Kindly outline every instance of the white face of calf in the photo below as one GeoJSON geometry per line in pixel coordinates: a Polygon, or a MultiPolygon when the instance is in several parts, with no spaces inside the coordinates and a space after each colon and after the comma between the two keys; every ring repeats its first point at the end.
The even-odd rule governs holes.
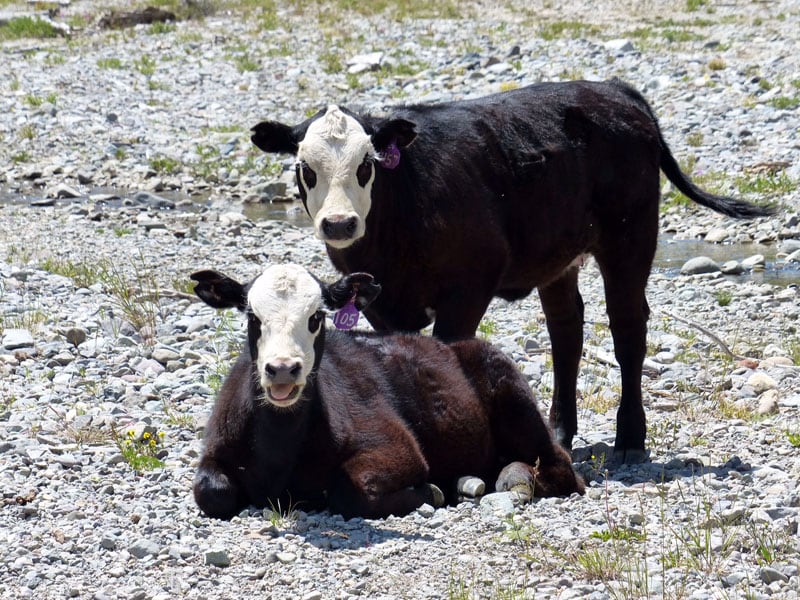
{"type": "Polygon", "coordinates": [[[376,152],[371,140],[358,122],[335,106],[329,106],[326,113],[310,125],[303,140],[298,144],[297,159],[297,178],[301,193],[309,213],[314,220],[315,234],[333,248],[346,248],[365,234],[365,220],[371,208],[371,191],[375,173],[376,152]]]}
{"type": "Polygon", "coordinates": [[[295,403],[300,396],[315,362],[314,343],[324,322],[323,304],[320,285],[305,269],[296,265],[271,265],[253,282],[247,295],[248,312],[250,313],[249,334],[251,343],[255,343],[257,371],[268,401],[277,407],[288,407],[295,403]]]}

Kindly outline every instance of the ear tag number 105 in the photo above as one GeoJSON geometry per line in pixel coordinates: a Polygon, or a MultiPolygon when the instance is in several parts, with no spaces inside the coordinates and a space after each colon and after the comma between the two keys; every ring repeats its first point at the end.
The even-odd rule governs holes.
{"type": "Polygon", "coordinates": [[[333,322],[336,328],[342,330],[348,330],[354,328],[357,324],[359,316],[359,312],[352,300],[333,314],[333,322]]]}

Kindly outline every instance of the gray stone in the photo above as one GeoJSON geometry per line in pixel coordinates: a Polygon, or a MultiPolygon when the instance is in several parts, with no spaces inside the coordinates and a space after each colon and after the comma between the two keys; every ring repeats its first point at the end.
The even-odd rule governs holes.
{"type": "Polygon", "coordinates": [[[153,541],[148,539],[142,539],[138,540],[128,547],[128,552],[135,557],[141,559],[149,555],[155,556],[159,554],[161,548],[160,545],[153,541]]]}
{"type": "Polygon", "coordinates": [[[747,270],[755,269],[759,267],[763,267],[766,263],[765,255],[759,254],[754,255],[750,256],[741,261],[742,266],[747,270]]]}
{"type": "Polygon", "coordinates": [[[93,182],[94,173],[86,170],[80,169],[76,174],[79,183],[83,185],[87,185],[93,182]]]}
{"type": "Polygon", "coordinates": [[[76,347],[83,343],[87,338],[87,333],[85,329],[74,327],[66,330],[64,334],[65,337],[69,343],[76,347]]]}
{"type": "Polygon", "coordinates": [[[761,581],[768,584],[775,582],[785,582],[790,579],[780,571],[770,566],[764,566],[759,569],[758,576],[761,581]]]}
{"type": "Polygon", "coordinates": [[[64,184],[59,184],[54,193],[55,198],[64,199],[78,198],[82,196],[80,192],[74,188],[68,185],[64,184]]]}
{"type": "Polygon", "coordinates": [[[153,193],[146,191],[139,191],[133,195],[133,201],[138,204],[146,206],[150,208],[159,209],[174,209],[176,205],[174,201],[168,199],[153,193]]]}
{"type": "Polygon", "coordinates": [[[212,549],[207,551],[204,556],[204,562],[206,565],[210,565],[218,567],[226,567],[230,566],[231,562],[230,556],[226,550],[217,548],[218,549],[212,549]]]}
{"type": "Polygon", "coordinates": [[[680,269],[681,274],[690,275],[719,272],[720,268],[716,261],[706,256],[700,256],[687,260],[680,269]]]}
{"type": "Polygon", "coordinates": [[[298,557],[296,553],[292,552],[279,552],[275,554],[278,562],[285,564],[290,564],[296,562],[298,557]]]}
{"type": "Polygon", "coordinates": [[[147,231],[156,230],[165,230],[167,227],[165,223],[161,220],[143,213],[137,216],[136,221],[137,225],[143,228],[147,231]]]}
{"type": "Polygon", "coordinates": [[[514,492],[495,492],[483,496],[480,501],[479,505],[480,513],[482,518],[488,518],[503,519],[508,517],[515,512],[514,497],[514,492]]]}
{"type": "Polygon", "coordinates": [[[177,360],[180,356],[180,352],[172,348],[164,346],[157,346],[152,352],[152,358],[162,364],[166,364],[170,361],[177,360]]]}
{"type": "Polygon", "coordinates": [[[720,270],[723,274],[730,275],[737,275],[741,274],[745,272],[745,270],[741,263],[735,260],[730,260],[725,262],[720,266],[720,270]]]}
{"type": "Polygon", "coordinates": [[[729,232],[727,228],[718,227],[710,230],[708,232],[705,236],[705,241],[711,243],[720,243],[726,240],[730,236],[729,232]]]}

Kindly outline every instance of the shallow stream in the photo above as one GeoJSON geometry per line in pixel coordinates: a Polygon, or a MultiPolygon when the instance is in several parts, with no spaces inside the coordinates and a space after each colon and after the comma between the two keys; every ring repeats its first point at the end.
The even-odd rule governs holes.
{"type": "MultiPolygon", "coordinates": [[[[781,286],[800,285],[800,264],[776,260],[776,245],[754,244],[712,244],[699,239],[676,239],[673,235],[660,235],[654,266],[654,271],[677,277],[682,265],[689,259],[700,256],[707,256],[719,264],[732,260],[741,261],[756,254],[764,255],[766,262],[764,270],[749,271],[741,275],[727,275],[730,279],[761,282],[781,286]]],[[[311,227],[311,221],[299,202],[244,204],[242,211],[251,221],[275,220],[285,221],[300,227],[311,227]]],[[[55,199],[22,195],[0,189],[0,206],[10,204],[40,206],[86,203],[86,198],[68,199],[55,199]]],[[[97,189],[90,192],[91,202],[102,202],[108,208],[120,207],[125,203],[131,204],[128,192],[106,189],[97,189]]],[[[161,193],[153,196],[175,203],[176,210],[201,211],[208,205],[205,199],[189,199],[183,194],[161,193]]],[[[152,203],[142,203],[143,208],[160,208],[152,203]]]]}

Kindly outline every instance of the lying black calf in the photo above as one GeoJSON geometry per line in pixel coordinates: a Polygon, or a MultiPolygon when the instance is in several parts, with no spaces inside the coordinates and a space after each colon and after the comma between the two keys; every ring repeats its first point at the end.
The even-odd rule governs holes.
{"type": "Polygon", "coordinates": [[[456,499],[456,480],[467,473],[494,482],[496,490],[522,489],[531,495],[544,496],[583,493],[584,485],[572,468],[569,456],[556,442],[538,410],[533,395],[513,361],[487,343],[475,339],[446,344],[434,338],[416,335],[384,335],[326,330],[324,308],[337,309],[349,303],[362,310],[381,291],[370,275],[355,272],[328,286],[297,265],[275,265],[245,286],[213,270],[194,273],[197,296],[215,308],[236,307],[248,315],[248,342],[221,389],[206,429],[206,443],[194,484],[194,496],[200,509],[211,517],[230,518],[247,506],[298,505],[304,508],[326,508],[346,516],[380,517],[406,514],[434,498],[432,484],[444,491],[448,502],[456,499]]]}

